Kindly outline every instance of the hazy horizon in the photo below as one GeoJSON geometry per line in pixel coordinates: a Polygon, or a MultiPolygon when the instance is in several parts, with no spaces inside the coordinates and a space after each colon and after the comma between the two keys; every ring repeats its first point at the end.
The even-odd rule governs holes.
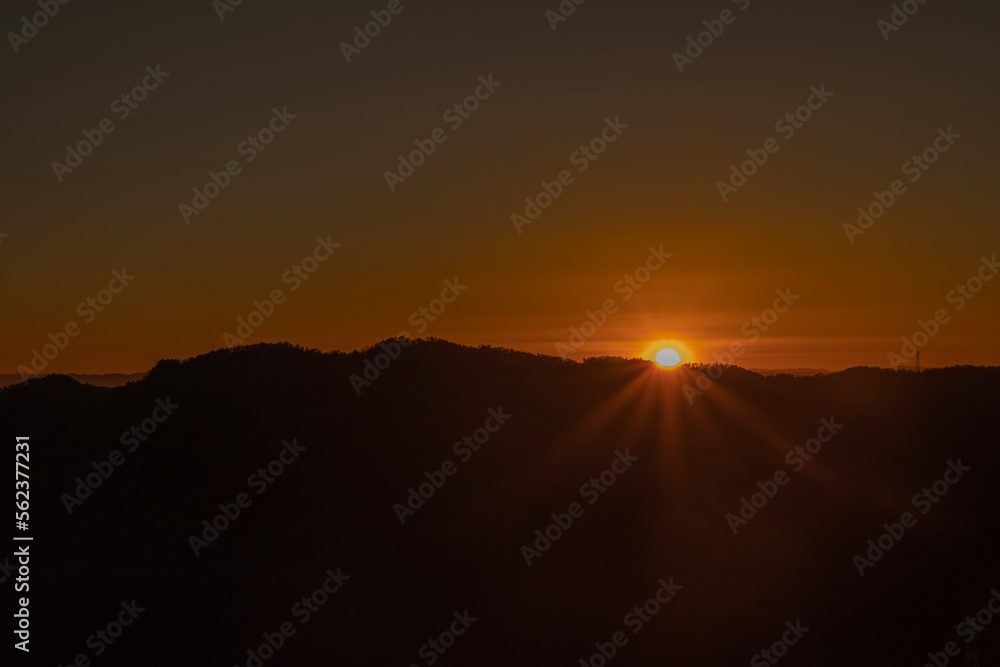
{"type": "MultiPolygon", "coordinates": [[[[668,372],[684,366],[696,365],[731,365],[750,371],[816,371],[830,373],[835,373],[852,368],[865,367],[892,370],[914,370],[914,364],[901,365],[894,369],[888,364],[854,364],[833,368],[807,364],[791,366],[767,366],[742,363],[740,358],[731,362],[710,357],[683,362],[672,368],[662,368],[662,372],[668,372]]],[[[50,375],[85,376],[98,378],[104,376],[132,377],[146,375],[159,361],[172,360],[184,361],[227,349],[222,347],[183,357],[163,357],[146,368],[131,370],[122,370],[91,372],[83,372],[74,370],[41,372],[39,376],[50,375]]],[[[477,344],[471,345],[434,337],[412,339],[416,341],[433,341],[475,349],[481,347],[507,349],[515,351],[559,358],[559,354],[515,348],[504,345],[477,344]]],[[[349,350],[343,349],[323,349],[300,346],[304,349],[333,354],[363,354],[367,352],[376,353],[380,351],[379,344],[392,338],[380,340],[365,346],[349,350]]],[[[655,360],[638,355],[608,353],[582,355],[578,358],[569,358],[568,361],[583,362],[589,359],[612,357],[624,360],[641,360],[656,364],[655,360]]],[[[921,370],[950,368],[960,366],[994,367],[994,364],[950,364],[944,365],[926,364],[922,357],[920,366],[921,370]]],[[[259,343],[264,345],[298,345],[292,341],[268,341],[259,343]]],[[[0,373],[0,378],[20,378],[19,373],[0,373]]],[[[13,379],[2,387],[22,381],[13,379]]],[[[248,347],[258,343],[248,343],[248,347]]]]}

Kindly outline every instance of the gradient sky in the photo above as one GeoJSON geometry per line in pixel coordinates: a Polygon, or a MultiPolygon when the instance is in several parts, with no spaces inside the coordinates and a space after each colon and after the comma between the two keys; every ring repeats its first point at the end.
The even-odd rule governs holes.
{"type": "MultiPolygon", "coordinates": [[[[996,189],[998,48],[995,3],[930,0],[886,41],[875,23],[891,14],[891,2],[752,2],[744,12],[733,2],[586,2],[553,32],[545,16],[557,0],[480,3],[414,0],[348,65],[338,45],[386,2],[243,2],[220,21],[210,0],[153,3],[69,2],[15,54],[7,38],[3,50],[4,214],[0,230],[0,266],[5,296],[1,372],[13,372],[73,319],[82,330],[48,365],[46,372],[137,372],[166,357],[183,358],[224,346],[223,335],[276,287],[289,297],[246,342],[290,341],[311,347],[349,351],[414,328],[409,315],[440,294],[443,280],[457,278],[469,288],[419,335],[554,354],[589,311],[616,296],[620,309],[574,356],[643,355],[654,339],[684,340],[697,360],[707,361],[735,340],[748,344],[738,364],[753,368],[887,366],[887,354],[941,307],[952,317],[922,350],[924,365],[999,364],[1000,280],[988,284],[958,313],[945,297],[977,272],[982,258],[1000,253],[996,189]],[[950,125],[962,137],[852,246],[842,226],[902,174],[902,165],[950,125]],[[275,106],[297,117],[201,214],[185,225],[177,206],[239,154],[236,146],[267,123],[275,106]],[[531,225],[518,234],[510,217],[570,164],[570,154],[599,134],[608,116],[630,127],[531,225]],[[715,184],[771,136],[782,148],[726,203],[715,184]],[[450,137],[393,193],[382,174],[439,126],[450,137]],[[117,128],[60,184],[51,165],[106,116],[117,128]],[[737,19],[680,74],[671,55],[728,7],[737,19]],[[802,298],[757,340],[749,343],[740,328],[787,287],[802,298]],[[627,304],[613,287],[660,245],[673,256],[627,304]],[[835,95],[787,141],[773,126],[822,83],[835,95]],[[290,293],[281,275],[313,250],[319,235],[341,245],[299,289],[290,293]],[[114,117],[110,104],[158,64],[170,74],[125,120],[114,117]],[[137,278],[89,324],[77,312],[77,305],[97,293],[122,266],[137,278]],[[479,75],[503,83],[456,131],[447,127],[441,113],[476,90],[479,75]]],[[[7,35],[38,9],[34,2],[5,2],[0,24],[7,35]]]]}

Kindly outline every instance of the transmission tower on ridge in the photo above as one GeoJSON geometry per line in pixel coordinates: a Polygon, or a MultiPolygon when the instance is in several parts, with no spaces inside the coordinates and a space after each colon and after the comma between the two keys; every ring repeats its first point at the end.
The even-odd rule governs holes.
{"type": "Polygon", "coordinates": [[[919,373],[920,371],[920,352],[921,351],[917,350],[916,355],[916,372],[919,373]]]}

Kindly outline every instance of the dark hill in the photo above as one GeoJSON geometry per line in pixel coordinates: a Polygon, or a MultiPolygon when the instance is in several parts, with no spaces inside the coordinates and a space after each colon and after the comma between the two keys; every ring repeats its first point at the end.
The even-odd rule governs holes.
{"type": "Polygon", "coordinates": [[[1000,582],[997,417],[1000,412],[1000,368],[957,367],[914,373],[861,368],[816,377],[763,376],[737,367],[695,367],[663,372],[646,362],[604,358],[578,363],[495,348],[475,349],[433,340],[415,342],[357,394],[350,378],[382,352],[322,353],[286,345],[260,345],[160,363],[141,380],[107,390],[52,376],[0,390],[0,419],[12,459],[14,435],[31,437],[32,656],[40,664],[70,664],[79,652],[104,665],[248,665],[248,652],[287,621],[296,630],[263,665],[428,665],[435,639],[466,609],[477,620],[433,664],[448,665],[580,665],[621,630],[627,642],[608,663],[625,665],[744,665],[781,638],[788,622],[810,628],[780,662],[785,665],[922,665],[950,641],[977,649],[984,665],[1000,661],[1000,616],[968,645],[955,626],[984,606],[1000,582]],[[145,611],[99,657],[86,640],[134,598],[145,611]],[[188,539],[242,492],[252,501],[197,557],[188,539]],[[576,501],[582,514],[529,567],[521,550],[576,501]],[[401,525],[395,507],[449,459],[455,472],[401,525]],[[860,576],[854,559],[907,511],[916,521],[860,576]],[[304,622],[293,606],[339,568],[351,578],[304,622]],[[117,449],[124,461],[68,515],[65,497],[117,449]],[[968,469],[924,515],[912,498],[960,460],[968,469]],[[683,588],[637,631],[626,615],[671,580],[683,588]],[[727,518],[758,490],[757,482],[776,492],[734,535],[727,518]],[[264,488],[249,478],[294,442],[304,449],[264,488]],[[491,410],[511,415],[479,448],[452,445],[483,426],[491,410]],[[627,452],[635,459],[603,493],[581,488],[627,452]],[[810,460],[785,454],[816,436],[823,419],[837,432],[810,460]],[[133,441],[122,433],[144,422],[156,431],[133,441]],[[788,475],[787,485],[767,485],[779,470],[788,475]]]}

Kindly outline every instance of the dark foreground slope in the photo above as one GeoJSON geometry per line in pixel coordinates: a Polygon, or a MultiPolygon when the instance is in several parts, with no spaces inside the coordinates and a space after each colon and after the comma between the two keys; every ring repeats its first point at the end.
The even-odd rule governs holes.
{"type": "MultiPolygon", "coordinates": [[[[11,459],[15,435],[31,437],[31,564],[32,656],[38,664],[69,664],[82,652],[96,665],[258,665],[249,655],[270,635],[280,647],[266,665],[466,665],[578,665],[621,632],[612,665],[700,665],[771,664],[754,655],[785,637],[795,639],[781,665],[921,665],[951,642],[977,650],[983,664],[999,664],[1000,616],[967,644],[957,625],[983,608],[1000,583],[997,418],[1000,401],[1000,369],[954,368],[912,374],[860,368],[821,377],[762,377],[733,367],[689,402],[682,387],[699,379],[694,369],[664,372],[645,363],[602,360],[575,365],[519,353],[419,341],[357,395],[348,378],[376,354],[323,354],[282,346],[258,346],[157,365],[144,380],[113,389],[95,388],[54,376],[0,391],[0,420],[11,459]],[[443,466],[454,474],[401,524],[396,505],[443,466]],[[116,449],[124,461],[80,504],[68,495],[116,449]],[[857,556],[908,511],[916,522],[881,540],[886,553],[859,573],[857,556]],[[133,598],[144,611],[110,646],[97,636],[133,598]],[[157,400],[178,405],[139,446],[121,434],[156,413],[157,400]],[[491,409],[511,416],[477,450],[454,444],[484,425],[491,409]],[[215,538],[203,526],[243,493],[250,502],[215,538]],[[788,452],[816,435],[822,420],[835,424],[833,437],[810,459],[788,452]],[[731,519],[761,482],[773,497],[743,524],[731,519]],[[654,614],[626,616],[656,594],[662,580],[675,585],[675,596],[654,614]],[[579,516],[548,545],[535,535],[576,502],[579,516]],[[274,477],[252,476],[294,441],[302,450],[274,477]],[[447,634],[438,649],[426,645],[466,612],[477,620],[452,643],[447,634]],[[915,497],[953,466],[969,469],[937,485],[938,502],[915,497]],[[632,462],[598,488],[588,481],[611,467],[619,452],[632,462]],[[341,589],[301,605],[339,567],[341,589]],[[272,636],[284,624],[296,633],[280,642],[272,636]],[[786,622],[808,629],[800,639],[786,631],[786,622]],[[528,566],[522,544],[540,550],[528,566]],[[207,538],[196,556],[189,536],[207,538]]],[[[10,600],[14,575],[0,584],[10,600]]]]}

